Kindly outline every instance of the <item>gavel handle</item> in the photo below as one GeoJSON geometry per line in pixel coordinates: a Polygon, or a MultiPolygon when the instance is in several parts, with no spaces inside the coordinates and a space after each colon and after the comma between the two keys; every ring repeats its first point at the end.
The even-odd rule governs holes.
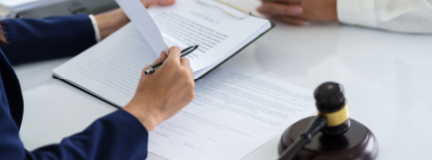
{"type": "Polygon", "coordinates": [[[318,116],[312,120],[304,132],[298,137],[296,139],[281,155],[278,160],[291,160],[300,150],[301,149],[312,140],[313,136],[314,136],[325,127],[327,123],[327,119],[326,118],[321,116],[318,116]]]}

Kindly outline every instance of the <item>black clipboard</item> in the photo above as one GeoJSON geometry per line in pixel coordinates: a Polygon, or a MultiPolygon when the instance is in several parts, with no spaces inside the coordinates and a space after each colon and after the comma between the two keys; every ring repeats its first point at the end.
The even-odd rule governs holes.
{"type": "MultiPolygon", "coordinates": [[[[205,77],[209,74],[211,74],[211,72],[217,68],[222,65],[236,55],[254,42],[261,37],[267,33],[276,26],[275,23],[269,20],[268,20],[270,23],[270,27],[265,31],[260,34],[238,50],[227,58],[199,77],[195,79],[195,83],[196,82],[205,77]]],[[[66,83],[90,95],[113,106],[120,109],[123,106],[119,106],[109,100],[105,98],[104,98],[80,85],[70,81],[68,81],[55,74],[54,74],[51,76],[55,79],[57,79],[66,83]]],[[[258,17],[250,13],[248,13],[248,16],[251,16],[258,17]]],[[[262,18],[260,17],[259,17],[257,18],[262,18]]]]}
{"type": "MultiPolygon", "coordinates": [[[[271,27],[267,30],[263,32],[263,33],[259,35],[251,41],[245,45],[233,54],[226,59],[224,60],[214,67],[201,76],[196,79],[195,78],[195,82],[203,78],[211,72],[229,60],[243,50],[257,40],[268,32],[276,26],[274,22],[271,22],[269,19],[269,21],[271,25],[271,27]]],[[[250,16],[255,16],[251,14],[250,16]]],[[[255,17],[257,17],[256,15],[255,17]]]]}

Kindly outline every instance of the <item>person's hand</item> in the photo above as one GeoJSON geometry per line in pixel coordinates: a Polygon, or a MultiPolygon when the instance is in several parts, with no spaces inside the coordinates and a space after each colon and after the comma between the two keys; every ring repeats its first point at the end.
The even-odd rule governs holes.
{"type": "Polygon", "coordinates": [[[155,5],[165,6],[174,4],[175,2],[175,0],[140,0],[144,5],[147,9],[148,8],[155,5]]]}
{"type": "Polygon", "coordinates": [[[315,22],[319,22],[338,21],[336,4],[336,0],[262,0],[262,5],[256,9],[261,13],[264,14],[276,20],[287,23],[297,25],[303,25],[306,21],[315,22]]]}
{"type": "Polygon", "coordinates": [[[195,94],[193,89],[195,84],[194,81],[193,72],[190,66],[188,59],[180,58],[180,49],[176,47],[170,48],[168,58],[164,52],[161,54],[160,58],[143,70],[135,95],[132,99],[123,109],[127,111],[137,118],[144,126],[149,131],[153,130],[158,124],[174,115],[193,100],[195,94]],[[166,59],[163,64],[158,70],[148,76],[144,73],[147,68],[165,59],[166,59]]]}
{"type": "MultiPolygon", "coordinates": [[[[105,38],[125,25],[130,21],[126,14],[124,13],[122,9],[116,9],[116,10],[109,12],[100,14],[95,16],[95,17],[98,27],[101,39],[105,38]]],[[[141,0],[142,4],[147,8],[156,5],[164,6],[174,4],[176,0],[141,0]]]]}
{"type": "Polygon", "coordinates": [[[97,15],[95,15],[95,19],[98,26],[98,28],[100,35],[101,40],[105,39],[108,36],[119,29],[131,21],[129,19],[123,11],[122,9],[116,9],[116,10],[109,12],[97,15]]]}

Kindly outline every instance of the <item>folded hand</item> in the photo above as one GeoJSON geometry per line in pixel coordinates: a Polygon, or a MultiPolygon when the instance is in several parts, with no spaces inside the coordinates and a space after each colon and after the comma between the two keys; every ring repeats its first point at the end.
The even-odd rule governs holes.
{"type": "Polygon", "coordinates": [[[257,8],[258,11],[276,20],[291,24],[298,25],[303,25],[306,21],[315,22],[337,21],[338,19],[337,17],[336,0],[262,0],[262,5],[257,8]]]}

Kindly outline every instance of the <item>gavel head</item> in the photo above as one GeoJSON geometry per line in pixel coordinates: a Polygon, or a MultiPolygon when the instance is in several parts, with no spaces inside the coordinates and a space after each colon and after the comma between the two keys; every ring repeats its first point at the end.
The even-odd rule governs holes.
{"type": "Polygon", "coordinates": [[[343,87],[337,83],[333,82],[327,82],[320,85],[315,91],[314,96],[316,100],[316,105],[319,111],[319,115],[324,117],[327,119],[327,123],[326,127],[322,130],[323,134],[327,135],[331,135],[335,136],[344,134],[349,129],[350,123],[348,111],[348,107],[347,107],[343,91],[343,87]]]}

